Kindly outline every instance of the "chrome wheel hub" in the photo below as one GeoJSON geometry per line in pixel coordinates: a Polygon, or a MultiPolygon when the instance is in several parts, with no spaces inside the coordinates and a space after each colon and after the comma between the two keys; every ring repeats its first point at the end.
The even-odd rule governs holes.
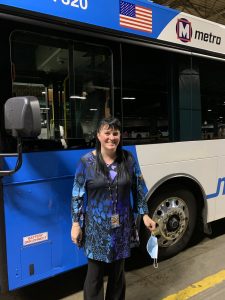
{"type": "Polygon", "coordinates": [[[155,235],[157,235],[158,239],[158,243],[160,247],[168,247],[174,244],[182,237],[185,232],[188,225],[189,219],[189,213],[188,208],[185,202],[181,198],[177,197],[171,197],[164,200],[156,209],[152,217],[158,225],[155,231],[155,235]]]}

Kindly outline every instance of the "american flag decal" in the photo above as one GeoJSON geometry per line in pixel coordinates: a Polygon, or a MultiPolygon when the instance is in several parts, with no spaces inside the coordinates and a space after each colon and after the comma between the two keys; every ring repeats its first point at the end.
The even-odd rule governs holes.
{"type": "Polygon", "coordinates": [[[151,33],[152,31],[152,10],[148,8],[147,8],[120,0],[120,26],[137,30],[151,33]]]}

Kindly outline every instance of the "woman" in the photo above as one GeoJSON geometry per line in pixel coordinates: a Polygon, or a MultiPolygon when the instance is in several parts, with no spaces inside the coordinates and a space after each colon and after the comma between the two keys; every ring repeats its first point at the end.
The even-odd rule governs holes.
{"type": "Polygon", "coordinates": [[[84,287],[84,300],[104,300],[103,282],[104,270],[107,262],[109,269],[108,281],[105,299],[110,300],[125,300],[125,285],[124,262],[125,258],[130,256],[130,248],[132,228],[134,222],[133,215],[133,211],[137,212],[142,215],[144,223],[151,231],[155,229],[155,223],[148,215],[148,209],[144,194],[144,182],[137,164],[130,152],[121,149],[121,128],[120,123],[116,118],[102,119],[97,129],[96,150],[88,153],[82,157],[76,171],[72,195],[72,222],[71,237],[73,242],[79,246],[83,245],[88,259],[88,269],[84,287]],[[131,205],[130,194],[131,190],[133,194],[133,209],[131,205]]]}

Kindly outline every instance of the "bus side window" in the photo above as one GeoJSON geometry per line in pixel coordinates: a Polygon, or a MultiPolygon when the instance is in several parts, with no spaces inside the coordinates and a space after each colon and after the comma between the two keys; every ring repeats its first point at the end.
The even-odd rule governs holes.
{"type": "Polygon", "coordinates": [[[168,73],[169,55],[165,52],[148,48],[123,44],[123,58],[122,63],[123,73],[122,84],[123,88],[122,97],[123,112],[124,116],[123,122],[124,126],[124,144],[143,144],[167,142],[169,141],[169,88],[167,83],[168,73]],[[167,135],[164,131],[159,132],[161,128],[167,128],[167,135]]]}
{"type": "Polygon", "coordinates": [[[193,60],[193,64],[199,71],[200,90],[201,102],[202,134],[202,139],[224,139],[225,137],[225,81],[224,83],[225,73],[224,62],[221,62],[213,60],[209,60],[202,58],[198,58],[194,57],[193,60]],[[213,78],[213,80],[210,79],[213,78]]]}
{"type": "Polygon", "coordinates": [[[47,150],[86,147],[92,147],[94,141],[96,124],[103,116],[107,117],[111,115],[111,76],[112,72],[111,67],[112,54],[108,48],[101,46],[78,42],[73,42],[62,39],[26,32],[15,31],[11,36],[12,78],[13,96],[19,96],[30,95],[38,98],[40,103],[42,132],[36,140],[27,139],[24,143],[25,150],[32,151],[47,149],[47,150]],[[75,64],[69,64],[72,60],[75,64]]]}

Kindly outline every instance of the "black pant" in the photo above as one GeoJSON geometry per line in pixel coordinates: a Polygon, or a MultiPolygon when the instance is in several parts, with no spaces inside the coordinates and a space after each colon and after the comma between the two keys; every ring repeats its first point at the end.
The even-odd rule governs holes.
{"type": "Polygon", "coordinates": [[[118,260],[108,264],[103,262],[89,259],[88,262],[88,269],[84,286],[84,300],[104,300],[104,292],[103,283],[104,271],[107,264],[108,273],[108,280],[106,293],[105,300],[125,300],[125,290],[126,286],[125,279],[124,263],[125,261],[124,259],[118,260]]]}

